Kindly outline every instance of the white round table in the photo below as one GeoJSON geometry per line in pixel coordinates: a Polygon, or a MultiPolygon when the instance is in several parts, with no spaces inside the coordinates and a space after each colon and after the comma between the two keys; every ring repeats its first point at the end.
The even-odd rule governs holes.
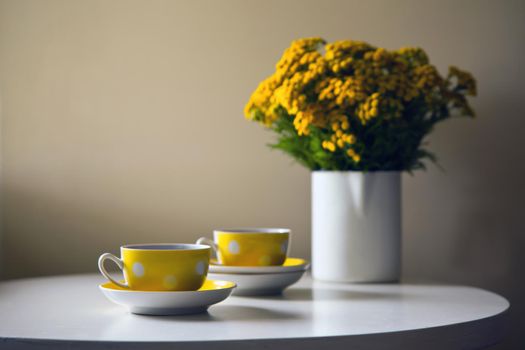
{"type": "Polygon", "coordinates": [[[91,274],[15,280],[0,283],[0,348],[17,349],[99,349],[199,349],[211,344],[213,349],[302,349],[347,349],[351,347],[362,349],[459,349],[480,348],[494,344],[502,339],[505,328],[505,312],[510,305],[503,297],[481,289],[458,286],[391,284],[336,284],[313,281],[307,276],[280,296],[264,297],[232,297],[210,308],[207,314],[184,316],[144,316],[129,314],[125,308],[113,304],[104,297],[96,286],[104,280],[100,275],[91,274]]]}

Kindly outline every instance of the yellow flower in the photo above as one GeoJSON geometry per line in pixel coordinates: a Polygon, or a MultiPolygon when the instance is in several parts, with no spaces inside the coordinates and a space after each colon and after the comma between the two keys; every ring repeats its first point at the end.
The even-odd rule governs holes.
{"type": "Polygon", "coordinates": [[[343,139],[346,143],[351,144],[355,143],[356,139],[357,138],[353,135],[349,134],[345,134],[343,137],[343,139]]]}
{"type": "MultiPolygon", "coordinates": [[[[476,83],[471,74],[452,66],[447,77],[443,78],[434,66],[430,64],[425,51],[419,48],[403,48],[396,50],[377,48],[365,42],[349,40],[326,43],[322,38],[307,38],[293,41],[276,64],[274,73],[259,84],[244,107],[244,117],[258,122],[282,134],[292,132],[302,138],[311,138],[321,142],[323,149],[350,157],[356,163],[360,162],[367,146],[371,144],[369,130],[388,128],[391,124],[395,126],[406,125],[410,127],[415,119],[433,116],[443,119],[449,116],[449,111],[456,110],[465,115],[473,115],[475,111],[469,106],[466,96],[476,95],[476,83]],[[354,147],[360,150],[361,154],[355,152],[354,147]],[[361,135],[367,135],[365,140],[361,135]]],[[[335,160],[341,157],[331,157],[335,160]]]]}
{"type": "Polygon", "coordinates": [[[346,153],[355,163],[358,163],[361,159],[360,155],[359,155],[352,149],[348,149],[346,153]]]}
{"type": "Polygon", "coordinates": [[[308,111],[305,112],[299,111],[293,121],[295,129],[297,130],[298,135],[308,135],[309,133],[309,129],[308,129],[314,118],[314,117],[313,113],[308,111]]]}
{"type": "Polygon", "coordinates": [[[330,151],[330,152],[334,152],[336,149],[336,147],[334,143],[330,141],[323,141],[322,146],[324,148],[330,151]]]}

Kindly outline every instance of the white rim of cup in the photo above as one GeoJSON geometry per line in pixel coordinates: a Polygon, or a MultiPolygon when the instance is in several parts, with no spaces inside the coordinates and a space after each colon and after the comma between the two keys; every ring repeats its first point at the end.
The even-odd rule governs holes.
{"type": "Polygon", "coordinates": [[[248,227],[244,228],[240,228],[218,229],[214,229],[213,233],[226,233],[249,234],[281,234],[290,233],[291,231],[290,229],[284,228],[250,228],[248,227]]]}
{"type": "Polygon", "coordinates": [[[180,251],[189,250],[205,250],[211,248],[207,245],[201,244],[179,243],[141,243],[139,244],[130,244],[122,246],[121,245],[121,249],[139,250],[152,251],[180,251]],[[178,247],[176,248],[167,248],[165,247],[178,247]]]}

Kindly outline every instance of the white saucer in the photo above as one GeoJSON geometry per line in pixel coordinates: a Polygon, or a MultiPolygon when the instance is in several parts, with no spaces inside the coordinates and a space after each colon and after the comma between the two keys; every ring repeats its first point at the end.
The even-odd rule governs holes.
{"type": "Polygon", "coordinates": [[[245,296],[268,295],[273,295],[282,293],[284,289],[298,281],[302,277],[306,270],[297,271],[280,273],[245,274],[230,274],[208,273],[208,278],[219,279],[227,279],[237,284],[237,287],[233,293],[234,295],[245,296]]]}
{"type": "Polygon", "coordinates": [[[135,291],[122,288],[117,286],[110,282],[99,285],[100,289],[109,300],[117,304],[127,307],[130,313],[150,315],[178,315],[191,314],[205,312],[210,306],[226,299],[237,285],[233,282],[221,280],[213,280],[207,279],[202,287],[196,291],[135,291]]]}
{"type": "Polygon", "coordinates": [[[209,268],[209,273],[220,274],[226,274],[235,273],[233,274],[275,273],[294,272],[303,271],[309,268],[309,262],[303,259],[297,258],[287,258],[283,265],[273,266],[235,266],[219,265],[216,260],[211,260],[209,268]]]}

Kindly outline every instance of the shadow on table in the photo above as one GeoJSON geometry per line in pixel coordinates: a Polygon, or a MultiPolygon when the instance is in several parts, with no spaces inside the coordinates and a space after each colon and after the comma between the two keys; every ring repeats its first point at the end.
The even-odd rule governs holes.
{"type": "Polygon", "coordinates": [[[321,289],[317,288],[314,290],[307,288],[292,288],[294,289],[285,290],[281,295],[249,297],[252,298],[256,298],[277,300],[294,301],[327,300],[368,300],[379,299],[383,300],[387,299],[392,300],[401,298],[400,294],[393,292],[384,292],[354,291],[330,289],[321,289]]]}
{"type": "Polygon", "coordinates": [[[215,305],[209,312],[193,315],[171,316],[159,316],[134,315],[137,317],[146,317],[153,320],[168,321],[201,322],[206,321],[214,322],[229,321],[277,320],[294,319],[300,318],[300,315],[289,312],[273,310],[259,307],[235,305],[215,305]]]}

